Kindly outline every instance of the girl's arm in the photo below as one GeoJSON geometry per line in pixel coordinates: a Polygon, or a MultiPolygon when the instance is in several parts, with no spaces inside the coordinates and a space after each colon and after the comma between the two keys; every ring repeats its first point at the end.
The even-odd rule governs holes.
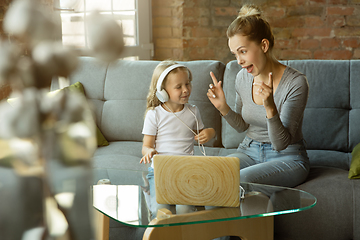
{"type": "Polygon", "coordinates": [[[215,133],[216,133],[214,129],[212,128],[206,128],[201,130],[200,130],[199,134],[195,136],[195,140],[198,141],[199,141],[200,144],[203,144],[207,142],[213,138],[214,136],[215,138],[215,133]]]}
{"type": "Polygon", "coordinates": [[[144,135],[143,142],[142,151],[143,157],[141,158],[140,163],[142,163],[146,164],[151,162],[151,158],[154,157],[152,156],[158,153],[155,149],[155,135],[144,135]]]}

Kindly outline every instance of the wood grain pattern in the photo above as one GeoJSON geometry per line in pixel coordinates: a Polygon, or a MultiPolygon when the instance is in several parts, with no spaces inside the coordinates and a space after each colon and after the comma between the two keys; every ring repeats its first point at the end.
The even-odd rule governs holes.
{"type": "Polygon", "coordinates": [[[240,203],[239,198],[240,166],[239,159],[235,157],[195,156],[183,156],[155,155],[153,159],[154,163],[155,186],[157,202],[161,204],[191,205],[200,206],[213,206],[238,207],[240,203]]]}

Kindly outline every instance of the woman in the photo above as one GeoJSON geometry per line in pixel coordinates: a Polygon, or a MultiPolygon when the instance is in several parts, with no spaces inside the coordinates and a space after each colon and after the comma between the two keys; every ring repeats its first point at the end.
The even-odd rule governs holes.
{"type": "Polygon", "coordinates": [[[303,182],[307,177],[309,170],[309,162],[304,144],[302,132],[302,120],[308,96],[308,83],[305,75],[290,67],[284,65],[277,61],[273,55],[274,39],[269,23],[263,18],[258,7],[251,5],[246,5],[241,8],[238,16],[230,25],[227,31],[228,43],[230,50],[235,56],[239,65],[243,68],[237,75],[235,83],[236,93],[236,102],[234,111],[228,106],[221,85],[216,79],[213,73],[210,73],[214,83],[210,85],[207,95],[209,99],[231,126],[239,132],[247,131],[246,137],[239,146],[236,153],[232,154],[240,159],[240,169],[241,181],[293,187],[303,182]]]}

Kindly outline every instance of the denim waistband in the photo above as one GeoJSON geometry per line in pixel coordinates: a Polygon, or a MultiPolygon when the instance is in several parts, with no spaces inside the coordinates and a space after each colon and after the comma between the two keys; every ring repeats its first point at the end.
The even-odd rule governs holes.
{"type": "Polygon", "coordinates": [[[261,146],[269,146],[273,145],[269,142],[259,142],[250,138],[251,137],[245,136],[244,140],[243,140],[242,144],[246,145],[248,147],[252,144],[258,145],[261,146]]]}
{"type": "MultiPolygon", "coordinates": [[[[259,142],[247,136],[246,135],[242,143],[242,144],[248,147],[250,147],[251,144],[253,144],[257,146],[268,147],[272,147],[272,144],[269,142],[259,142]]],[[[303,139],[295,143],[294,143],[290,145],[295,145],[297,144],[305,146],[305,142],[303,139]]]]}

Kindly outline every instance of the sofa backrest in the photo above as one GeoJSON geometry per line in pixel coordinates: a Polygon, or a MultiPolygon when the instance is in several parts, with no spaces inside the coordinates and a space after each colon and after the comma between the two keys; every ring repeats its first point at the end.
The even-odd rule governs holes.
{"type": "MultiPolygon", "coordinates": [[[[281,61],[286,65],[293,67],[306,75],[309,83],[309,99],[305,110],[303,124],[303,134],[309,150],[325,150],[329,152],[329,158],[337,152],[347,153],[351,152],[355,145],[360,142],[360,60],[290,60],[288,61],[281,61]]],[[[241,68],[236,61],[231,61],[226,66],[224,77],[224,89],[229,105],[234,108],[235,100],[235,91],[234,87],[236,74],[241,68]]],[[[243,134],[239,134],[230,127],[223,118],[222,134],[223,145],[227,148],[236,148],[243,138],[243,134]]],[[[348,166],[349,162],[348,154],[344,155],[343,166],[348,166]]]]}
{"type": "Polygon", "coordinates": [[[303,73],[307,76],[309,84],[309,97],[304,117],[303,128],[304,137],[308,145],[308,149],[334,150],[342,152],[351,152],[355,145],[360,142],[360,61],[354,60],[298,60],[296,61],[288,61],[287,64],[303,73]]]}
{"type": "MultiPolygon", "coordinates": [[[[142,141],[143,136],[141,132],[143,125],[144,115],[146,107],[146,100],[153,71],[160,61],[133,61],[121,60],[108,64],[102,63],[94,58],[88,57],[81,57],[79,67],[70,77],[70,83],[81,82],[84,86],[86,97],[92,102],[95,109],[96,121],[98,126],[108,141],[142,141]]],[[[180,62],[189,68],[193,75],[192,90],[189,102],[198,106],[204,123],[206,127],[213,127],[219,134],[221,131],[221,118],[217,111],[211,104],[206,95],[209,85],[212,81],[209,72],[213,71],[217,78],[221,80],[223,76],[225,65],[218,61],[192,61],[190,62],[180,62]]],[[[214,146],[220,146],[221,142],[220,137],[215,141],[208,143],[214,146]]]]}
{"type": "MultiPolygon", "coordinates": [[[[235,109],[235,97],[236,99],[235,83],[236,75],[242,68],[237,62],[236,60],[229,62],[226,66],[224,75],[223,88],[228,105],[233,109],[235,109]]],[[[237,148],[242,141],[246,134],[247,133],[239,133],[230,126],[224,118],[222,118],[222,143],[224,147],[229,149],[232,148],[237,148]]]]}

